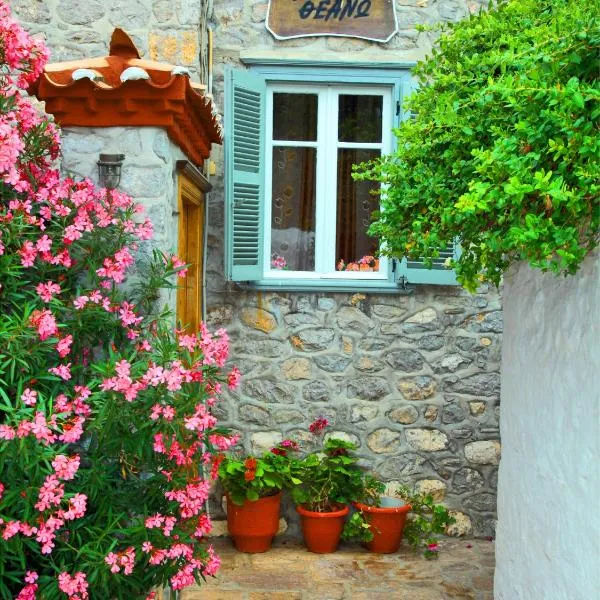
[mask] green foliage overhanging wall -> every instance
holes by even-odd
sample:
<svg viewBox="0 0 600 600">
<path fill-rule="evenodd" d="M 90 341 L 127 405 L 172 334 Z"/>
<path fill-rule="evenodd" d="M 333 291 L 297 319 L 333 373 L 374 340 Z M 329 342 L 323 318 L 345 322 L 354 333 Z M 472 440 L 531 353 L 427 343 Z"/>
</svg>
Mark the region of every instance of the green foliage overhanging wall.
<svg viewBox="0 0 600 600">
<path fill-rule="evenodd" d="M 384 183 L 382 208 L 369 232 L 386 241 L 386 255 L 432 259 L 442 247 L 459 238 L 463 251 L 455 266 L 460 283 L 472 291 L 483 279 L 498 284 L 509 264 L 525 259 L 532 267 L 570 275 L 598 243 L 599 210 L 598 205 L 600 140 L 598 134 L 600 110 L 600 4 L 586 0 L 516 0 L 505 3 L 446 28 L 432 56 L 414 68 L 420 87 L 407 104 L 414 117 L 397 130 L 398 151 L 378 162 L 357 168 L 359 179 L 375 179 Z"/>
</svg>

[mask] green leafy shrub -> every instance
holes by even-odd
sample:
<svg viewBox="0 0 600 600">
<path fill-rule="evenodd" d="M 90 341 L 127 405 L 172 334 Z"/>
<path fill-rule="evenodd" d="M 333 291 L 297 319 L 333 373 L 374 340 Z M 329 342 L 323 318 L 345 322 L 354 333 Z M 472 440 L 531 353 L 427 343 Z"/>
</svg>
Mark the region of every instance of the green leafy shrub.
<svg viewBox="0 0 600 600">
<path fill-rule="evenodd" d="M 600 151 L 599 124 L 600 4 L 586 0 L 512 0 L 447 27 L 429 58 L 415 67 L 414 74 L 421 88 L 407 102 L 412 115 L 397 131 L 398 151 L 357 169 L 357 178 L 383 182 L 382 209 L 369 231 L 384 240 L 384 255 L 422 259 L 428 262 L 439 255 L 439 250 L 459 238 L 463 252 L 453 265 L 460 283 L 473 291 L 482 279 L 498 284 L 504 271 L 515 261 L 527 261 L 532 267 L 571 275 L 598 243 Z"/>
</svg>

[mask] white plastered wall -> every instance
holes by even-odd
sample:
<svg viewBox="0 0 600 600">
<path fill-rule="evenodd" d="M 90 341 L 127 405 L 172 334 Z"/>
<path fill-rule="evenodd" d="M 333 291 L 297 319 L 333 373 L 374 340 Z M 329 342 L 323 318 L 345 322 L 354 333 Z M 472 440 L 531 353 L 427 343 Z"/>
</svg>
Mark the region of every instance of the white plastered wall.
<svg viewBox="0 0 600 600">
<path fill-rule="evenodd" d="M 600 302 L 599 259 L 597 255 L 588 258 L 576 276 L 564 278 L 538 272 L 520 264 L 506 279 L 504 295 L 504 334 L 502 358 L 501 430 L 503 450 L 499 474 L 498 495 L 497 560 L 495 584 L 495 600 L 587 600 L 600 597 Z"/>
</svg>

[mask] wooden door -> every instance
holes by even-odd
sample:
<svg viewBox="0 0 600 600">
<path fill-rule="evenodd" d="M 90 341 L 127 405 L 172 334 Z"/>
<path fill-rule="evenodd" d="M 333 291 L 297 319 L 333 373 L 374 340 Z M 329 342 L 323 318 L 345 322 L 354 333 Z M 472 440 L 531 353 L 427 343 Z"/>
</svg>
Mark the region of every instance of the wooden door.
<svg viewBox="0 0 600 600">
<path fill-rule="evenodd" d="M 178 256 L 189 265 L 186 278 L 180 279 L 177 297 L 177 321 L 190 332 L 196 332 L 202 319 L 203 303 L 204 229 L 205 201 L 204 192 L 190 179 L 180 172 L 178 187 L 179 217 Z"/>
</svg>

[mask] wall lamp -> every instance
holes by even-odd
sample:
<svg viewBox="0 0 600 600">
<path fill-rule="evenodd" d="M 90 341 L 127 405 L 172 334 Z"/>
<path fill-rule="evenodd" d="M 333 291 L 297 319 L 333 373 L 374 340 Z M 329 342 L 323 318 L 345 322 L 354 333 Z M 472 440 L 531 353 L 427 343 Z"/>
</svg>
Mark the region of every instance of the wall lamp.
<svg viewBox="0 0 600 600">
<path fill-rule="evenodd" d="M 100 186 L 109 189 L 113 189 L 119 186 L 121 176 L 121 170 L 122 164 L 125 158 L 125 154 L 100 154 L 99 159 L 97 163 L 99 172 L 99 182 Z"/>
</svg>

